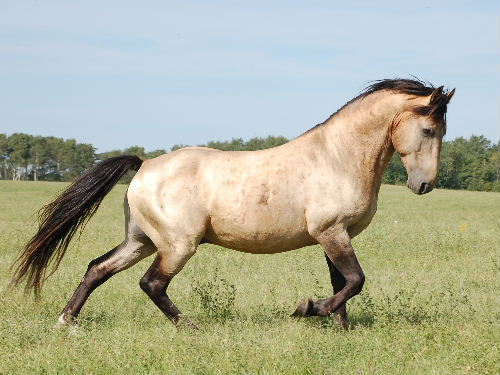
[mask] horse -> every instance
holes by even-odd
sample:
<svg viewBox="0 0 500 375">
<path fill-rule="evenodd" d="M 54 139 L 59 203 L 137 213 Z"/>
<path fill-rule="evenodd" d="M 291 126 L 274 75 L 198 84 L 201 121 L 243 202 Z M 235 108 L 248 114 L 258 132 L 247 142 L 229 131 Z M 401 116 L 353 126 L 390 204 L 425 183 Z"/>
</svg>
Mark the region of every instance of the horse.
<svg viewBox="0 0 500 375">
<path fill-rule="evenodd" d="M 155 254 L 153 262 L 139 282 L 140 287 L 169 320 L 178 325 L 182 322 L 191 327 L 197 328 L 168 297 L 167 288 L 174 277 L 195 253 L 199 244 L 208 243 L 247 253 L 271 254 L 319 244 L 324 251 L 333 287 L 333 296 L 319 300 L 305 299 L 300 303 L 291 316 L 301 317 L 334 315 L 335 320 L 344 328 L 348 327 L 346 302 L 362 291 L 365 277 L 350 241 L 369 225 L 376 212 L 378 195 L 384 170 L 394 152 L 399 153 L 408 175 L 407 187 L 415 194 L 426 194 L 432 190 L 437 180 L 442 139 L 446 131 L 447 106 L 454 93 L 416 79 L 386 79 L 375 81 L 325 121 L 285 144 L 269 149 L 254 151 L 223 151 L 202 147 L 188 147 L 144 161 L 136 156 L 126 155 L 102 160 L 85 172 L 54 200 L 41 209 L 39 229 L 27 244 L 14 263 L 13 285 L 26 281 L 25 292 L 33 291 L 38 298 L 44 280 L 57 269 L 75 232 L 91 218 L 108 192 L 130 170 L 137 171 L 128 188 L 124 201 L 125 223 L 125 240 L 105 254 L 91 261 L 83 278 L 57 320 L 56 326 L 62 326 L 75 321 L 90 294 L 112 276 Z"/>
</svg>

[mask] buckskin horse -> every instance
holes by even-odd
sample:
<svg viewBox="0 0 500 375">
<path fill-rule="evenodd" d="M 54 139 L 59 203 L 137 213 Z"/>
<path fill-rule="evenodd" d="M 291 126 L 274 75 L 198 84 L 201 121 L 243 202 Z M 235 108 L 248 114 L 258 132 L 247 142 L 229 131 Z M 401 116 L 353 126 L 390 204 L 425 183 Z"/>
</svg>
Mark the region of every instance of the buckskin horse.
<svg viewBox="0 0 500 375">
<path fill-rule="evenodd" d="M 115 274 L 132 266 L 142 259 L 155 254 L 154 261 L 139 283 L 142 289 L 168 318 L 176 325 L 181 322 L 194 326 L 179 310 L 169 298 L 167 288 L 172 279 L 195 253 L 199 243 L 209 243 L 248 253 L 269 254 L 287 251 L 320 243 L 325 253 L 334 291 L 334 296 L 314 301 L 308 298 L 301 302 L 292 315 L 297 317 L 335 315 L 336 320 L 347 328 L 346 302 L 361 291 L 365 278 L 350 241 L 368 226 L 376 212 L 378 195 L 384 170 L 395 150 L 400 154 L 408 175 L 408 186 L 414 194 L 425 194 L 432 190 L 437 178 L 442 140 L 446 130 L 446 107 L 454 93 L 413 79 L 390 79 L 376 81 L 325 121 L 284 145 L 265 150 L 232 152 L 200 147 L 188 147 L 145 161 L 135 156 L 118 156 L 101 161 L 87 171 L 41 211 L 39 230 L 27 244 L 15 263 L 14 285 L 26 280 L 26 291 L 34 290 L 37 297 L 45 279 L 58 267 L 77 228 L 89 220 L 105 196 L 128 170 L 137 171 L 128 188 L 124 202 L 125 220 L 125 239 L 117 247 L 90 262 L 87 272 L 59 317 L 56 325 L 64 325 L 75 319 L 92 291 Z"/>
</svg>

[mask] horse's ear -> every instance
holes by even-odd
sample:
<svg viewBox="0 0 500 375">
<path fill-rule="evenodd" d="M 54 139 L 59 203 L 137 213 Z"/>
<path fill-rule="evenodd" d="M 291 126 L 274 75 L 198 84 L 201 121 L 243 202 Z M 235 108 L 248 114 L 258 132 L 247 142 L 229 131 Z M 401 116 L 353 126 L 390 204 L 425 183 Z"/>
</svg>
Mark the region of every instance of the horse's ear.
<svg viewBox="0 0 500 375">
<path fill-rule="evenodd" d="M 432 92 L 429 103 L 431 105 L 436 104 L 436 102 L 440 99 L 443 94 L 443 90 L 444 86 L 441 86 L 437 88 Z"/>
<path fill-rule="evenodd" d="M 446 100 L 446 104 L 448 104 L 453 96 L 455 92 L 455 87 L 454 89 L 445 94 Z"/>
</svg>

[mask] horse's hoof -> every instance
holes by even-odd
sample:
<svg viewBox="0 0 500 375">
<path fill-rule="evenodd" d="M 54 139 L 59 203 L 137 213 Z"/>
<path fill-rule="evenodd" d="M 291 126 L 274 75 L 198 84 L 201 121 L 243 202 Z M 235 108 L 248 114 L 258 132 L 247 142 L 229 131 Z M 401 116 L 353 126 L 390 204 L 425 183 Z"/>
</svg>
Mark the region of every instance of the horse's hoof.
<svg viewBox="0 0 500 375">
<path fill-rule="evenodd" d="M 304 299 L 304 300 L 300 302 L 300 303 L 296 309 L 290 316 L 293 317 L 304 317 L 311 316 L 314 304 L 314 302 L 310 299 Z"/>
<path fill-rule="evenodd" d="M 64 322 L 57 321 L 53 326 L 54 329 L 61 329 L 67 326 L 67 324 L 68 323 Z"/>
<path fill-rule="evenodd" d="M 340 328 L 347 331 L 349 329 L 349 325 L 348 321 L 346 317 L 339 314 L 334 314 L 334 319 L 335 325 L 336 325 Z"/>
<path fill-rule="evenodd" d="M 176 327 L 176 328 L 180 329 L 199 330 L 199 329 L 190 319 L 183 315 L 178 315 L 175 319 L 174 323 Z"/>
<path fill-rule="evenodd" d="M 58 329 L 60 329 L 66 327 L 70 324 L 70 322 L 64 315 L 60 315 L 58 319 L 53 328 Z"/>
</svg>

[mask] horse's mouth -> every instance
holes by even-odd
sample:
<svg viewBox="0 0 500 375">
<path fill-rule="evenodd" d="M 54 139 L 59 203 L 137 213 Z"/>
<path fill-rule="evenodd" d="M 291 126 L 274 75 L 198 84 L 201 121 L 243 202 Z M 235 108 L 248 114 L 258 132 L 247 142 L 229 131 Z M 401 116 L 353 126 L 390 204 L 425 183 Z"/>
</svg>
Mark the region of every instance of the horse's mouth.
<svg viewBox="0 0 500 375">
<path fill-rule="evenodd" d="M 427 182 L 423 182 L 419 184 L 413 184 L 408 181 L 407 183 L 407 187 L 414 193 L 418 195 L 421 195 L 426 194 L 433 190 L 433 186 L 432 184 Z"/>
</svg>

